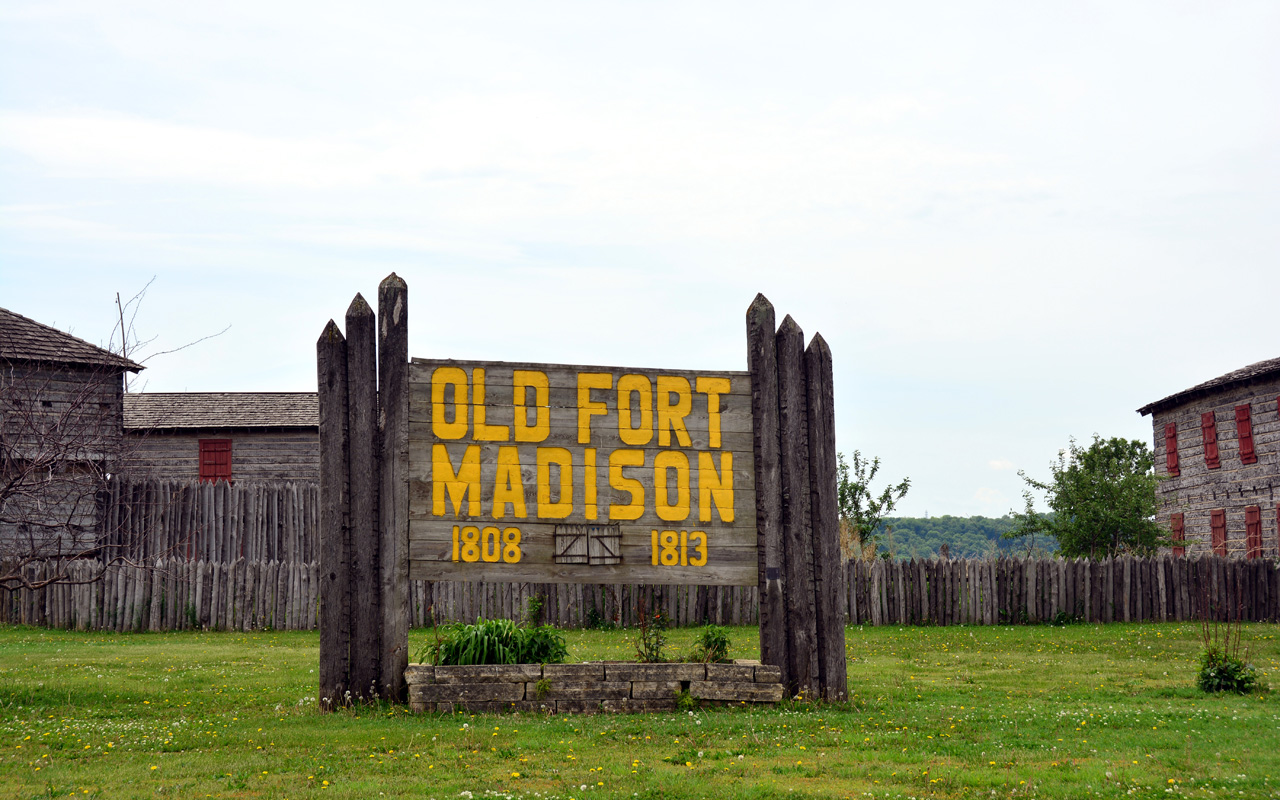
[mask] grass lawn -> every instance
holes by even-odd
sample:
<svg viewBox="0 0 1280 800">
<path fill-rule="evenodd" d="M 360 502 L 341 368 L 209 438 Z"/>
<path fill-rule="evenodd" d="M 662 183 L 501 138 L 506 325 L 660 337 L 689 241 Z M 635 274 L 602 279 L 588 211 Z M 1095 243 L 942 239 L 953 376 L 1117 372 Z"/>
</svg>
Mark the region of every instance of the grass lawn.
<svg viewBox="0 0 1280 800">
<path fill-rule="evenodd" d="M 849 629 L 847 639 L 853 703 L 841 708 L 792 704 L 769 710 L 717 709 L 681 714 L 573 716 L 503 715 L 414 716 L 388 706 L 322 716 L 315 711 L 318 636 L 313 633 L 98 634 L 0 627 L 0 798 L 59 797 L 415 798 L 914 797 L 1280 797 L 1280 706 L 1275 695 L 1206 697 L 1193 688 L 1200 631 L 1195 624 Z M 628 632 L 566 631 L 572 660 L 629 658 Z M 1254 663 L 1280 688 L 1280 626 L 1256 624 L 1244 628 Z M 755 628 L 732 630 L 737 657 L 755 656 Z M 687 652 L 693 632 L 674 631 L 675 651 Z M 415 630 L 410 647 L 416 649 L 428 634 Z"/>
</svg>

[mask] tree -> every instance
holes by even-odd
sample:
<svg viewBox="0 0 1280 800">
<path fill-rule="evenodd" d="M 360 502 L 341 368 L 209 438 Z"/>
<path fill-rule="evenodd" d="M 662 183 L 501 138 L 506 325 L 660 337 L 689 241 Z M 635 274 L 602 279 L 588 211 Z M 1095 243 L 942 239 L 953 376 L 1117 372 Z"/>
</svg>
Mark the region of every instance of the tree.
<svg viewBox="0 0 1280 800">
<path fill-rule="evenodd" d="M 1015 527 L 1004 535 L 1009 538 L 1034 537 L 1038 534 L 1047 534 L 1056 538 L 1061 556 L 1103 558 L 1125 553 L 1149 555 L 1168 542 L 1167 534 L 1155 523 L 1157 478 L 1153 468 L 1153 455 L 1144 442 L 1119 438 L 1103 439 L 1096 434 L 1089 448 L 1081 448 L 1074 438 L 1050 466 L 1052 477 L 1048 482 L 1037 481 L 1020 470 L 1019 475 L 1034 490 L 1044 493 L 1050 514 L 1035 511 L 1033 491 L 1024 491 L 1025 511 L 1014 514 Z"/>
<path fill-rule="evenodd" d="M 905 478 L 896 485 L 887 486 L 878 494 L 872 493 L 871 484 L 880 469 L 880 458 L 864 459 L 859 451 L 855 450 L 852 456 L 852 469 L 841 452 L 837 454 L 837 495 L 840 519 L 842 555 L 847 559 L 851 557 L 867 558 L 874 557 L 879 544 L 879 536 L 875 533 L 882 519 L 893 511 L 896 505 L 908 492 L 911 479 Z"/>
<path fill-rule="evenodd" d="M 133 359 L 146 342 L 138 341 L 133 322 L 147 287 L 125 304 L 116 296 L 117 326 L 106 349 L 7 310 L 0 308 L 0 588 L 33 588 L 68 581 L 73 562 L 91 557 L 104 563 L 130 562 L 118 532 L 106 529 L 99 512 L 111 477 L 119 471 L 139 438 L 123 434 L 123 399 L 128 374 L 144 368 Z"/>
</svg>

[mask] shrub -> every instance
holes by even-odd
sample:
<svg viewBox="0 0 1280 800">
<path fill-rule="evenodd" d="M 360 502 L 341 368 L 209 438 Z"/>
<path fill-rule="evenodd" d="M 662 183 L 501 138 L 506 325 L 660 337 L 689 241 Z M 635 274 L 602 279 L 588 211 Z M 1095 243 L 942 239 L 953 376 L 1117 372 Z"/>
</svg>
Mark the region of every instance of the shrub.
<svg viewBox="0 0 1280 800">
<path fill-rule="evenodd" d="M 1201 636 L 1204 646 L 1201 656 L 1197 684 L 1201 690 L 1208 693 L 1229 692 L 1244 694 L 1260 689 L 1265 689 L 1254 667 L 1248 663 L 1248 649 L 1244 644 L 1240 610 L 1242 606 L 1238 598 L 1234 609 L 1227 607 L 1227 621 L 1209 620 L 1213 613 L 1206 591 L 1202 596 Z"/>
<path fill-rule="evenodd" d="M 440 665 L 468 665 L 534 663 L 562 663 L 567 655 L 567 648 L 563 638 L 550 626 L 523 628 L 508 620 L 480 620 L 472 625 L 454 623 L 437 627 L 434 641 L 429 641 L 416 657 L 419 662 Z"/>
<path fill-rule="evenodd" d="M 726 629 L 718 625 L 708 624 L 697 634 L 690 660 L 698 662 L 711 663 L 722 663 L 728 661 L 731 642 Z"/>
<path fill-rule="evenodd" d="M 1202 652 L 1200 669 L 1198 677 L 1198 686 L 1202 691 L 1210 693 L 1227 692 L 1246 694 L 1259 687 L 1258 676 L 1255 668 L 1238 657 L 1217 647 L 1211 647 Z"/>
<path fill-rule="evenodd" d="M 658 663 L 666 660 L 663 651 L 666 644 L 666 631 L 669 626 L 669 620 L 663 610 L 659 609 L 650 613 L 642 603 L 639 617 L 638 634 L 636 641 L 636 654 L 639 661 L 645 663 Z"/>
</svg>

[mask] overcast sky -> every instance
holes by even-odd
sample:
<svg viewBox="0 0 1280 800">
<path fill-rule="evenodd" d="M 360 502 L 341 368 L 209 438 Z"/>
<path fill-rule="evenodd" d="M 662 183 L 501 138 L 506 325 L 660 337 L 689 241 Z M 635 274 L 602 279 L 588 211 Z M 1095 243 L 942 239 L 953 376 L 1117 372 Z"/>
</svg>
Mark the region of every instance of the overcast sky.
<svg viewBox="0 0 1280 800">
<path fill-rule="evenodd" d="M 138 385 L 149 391 L 315 390 L 315 341 L 326 321 L 394 270 L 410 284 L 412 356 L 706 369 L 745 369 L 744 311 L 758 291 L 829 342 L 835 358 L 838 449 L 880 456 L 886 478 L 912 477 L 902 514 L 1000 515 L 1021 504 L 1018 468 L 1040 477 L 1070 436 L 1152 437 L 1135 407 L 1280 352 L 1280 46 L 1280 3 L 460 3 L 434 4 L 7 2 L 0 6 L 0 305 L 100 344 L 111 335 L 116 291 L 128 298 L 155 276 L 136 324 L 155 352 L 231 327 L 216 339 L 149 361 Z"/>
</svg>

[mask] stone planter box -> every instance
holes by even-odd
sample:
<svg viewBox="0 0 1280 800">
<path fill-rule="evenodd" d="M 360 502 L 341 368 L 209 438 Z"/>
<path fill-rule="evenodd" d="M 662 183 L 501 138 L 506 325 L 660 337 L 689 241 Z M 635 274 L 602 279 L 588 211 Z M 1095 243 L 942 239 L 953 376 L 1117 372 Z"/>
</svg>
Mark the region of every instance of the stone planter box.
<svg viewBox="0 0 1280 800">
<path fill-rule="evenodd" d="M 568 713 L 674 711 L 679 692 L 686 692 L 702 705 L 773 704 L 784 697 L 780 668 L 741 659 L 731 664 L 594 662 L 575 664 L 452 666 L 409 665 L 405 673 L 412 712 L 475 712 L 540 711 L 546 713 Z"/>
</svg>

